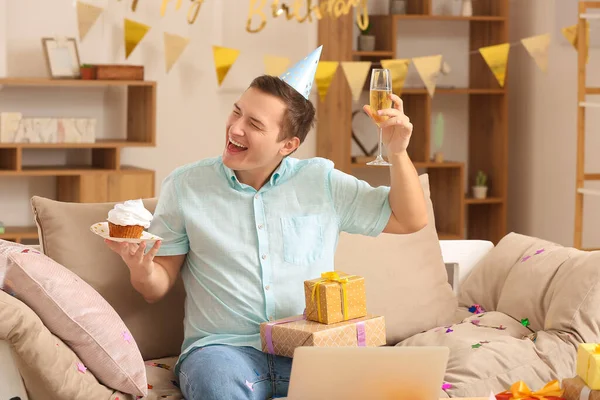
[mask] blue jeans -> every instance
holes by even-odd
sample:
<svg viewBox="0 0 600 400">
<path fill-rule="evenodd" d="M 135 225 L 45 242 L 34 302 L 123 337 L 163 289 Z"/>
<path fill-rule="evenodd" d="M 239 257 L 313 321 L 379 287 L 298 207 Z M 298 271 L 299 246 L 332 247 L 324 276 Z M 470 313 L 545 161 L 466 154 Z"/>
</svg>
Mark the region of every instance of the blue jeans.
<svg viewBox="0 0 600 400">
<path fill-rule="evenodd" d="M 264 353 L 252 347 L 240 347 L 221 345 L 211 345 L 192 351 L 181 364 L 179 373 L 180 387 L 185 400 L 205 400 L 250 399 L 262 400 L 279 397 L 286 397 L 288 389 L 292 363 L 293 359 Z"/>
</svg>

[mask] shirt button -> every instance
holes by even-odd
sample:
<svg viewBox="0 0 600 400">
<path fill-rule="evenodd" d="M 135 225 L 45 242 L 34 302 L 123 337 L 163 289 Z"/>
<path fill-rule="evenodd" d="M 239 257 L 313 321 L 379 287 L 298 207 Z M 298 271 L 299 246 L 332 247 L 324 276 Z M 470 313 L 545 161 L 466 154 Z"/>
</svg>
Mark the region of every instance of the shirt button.
<svg viewBox="0 0 600 400">
<path fill-rule="evenodd" d="M 266 285 L 265 288 L 267 290 L 271 289 L 270 288 L 270 285 Z"/>
<path fill-rule="evenodd" d="M 263 229 L 263 224 L 258 224 L 258 229 Z"/>
<path fill-rule="evenodd" d="M 269 321 L 273 321 L 274 320 L 273 316 L 269 316 L 268 319 Z"/>
<path fill-rule="evenodd" d="M 265 254 L 264 255 L 263 253 L 262 258 L 264 261 L 267 257 L 267 255 Z"/>
<path fill-rule="evenodd" d="M 254 199 L 258 199 L 259 197 L 259 196 L 257 193 L 254 197 L 256 198 Z"/>
</svg>

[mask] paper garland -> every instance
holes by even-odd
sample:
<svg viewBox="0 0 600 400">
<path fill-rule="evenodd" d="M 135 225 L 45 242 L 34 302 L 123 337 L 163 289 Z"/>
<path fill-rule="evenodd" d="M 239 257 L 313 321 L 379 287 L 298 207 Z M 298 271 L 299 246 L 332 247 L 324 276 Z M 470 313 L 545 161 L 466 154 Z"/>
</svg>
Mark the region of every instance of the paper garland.
<svg viewBox="0 0 600 400">
<path fill-rule="evenodd" d="M 382 67 L 390 70 L 393 91 L 396 95 L 400 96 L 406 80 L 410 63 L 410 59 L 392 59 L 388 60 L 381 60 Z"/>
<path fill-rule="evenodd" d="M 491 70 L 501 87 L 504 87 L 505 82 L 508 58 L 510 47 L 509 43 L 502 44 L 480 48 L 479 51 Z"/>
<path fill-rule="evenodd" d="M 165 32 L 164 35 L 164 47 L 165 55 L 166 71 L 169 72 L 174 64 L 179 58 L 189 43 L 189 39 L 178 35 L 172 34 Z"/>
<path fill-rule="evenodd" d="M 371 69 L 372 63 L 367 61 L 359 61 L 355 62 L 342 62 L 342 68 L 351 91 L 353 100 L 356 102 L 359 100 L 365 84 L 367 78 Z"/>
<path fill-rule="evenodd" d="M 265 68 L 265 74 L 273 76 L 279 76 L 283 74 L 288 68 L 291 62 L 289 58 L 270 55 L 265 55 L 263 59 L 264 64 Z"/>
<path fill-rule="evenodd" d="M 79 36 L 81 41 L 85 38 L 91 28 L 105 9 L 98 7 L 78 1 L 77 2 L 76 6 L 77 10 L 78 24 Z"/>
<path fill-rule="evenodd" d="M 437 78 L 440 72 L 442 64 L 442 55 L 435 55 L 433 56 L 413 58 L 413 63 L 425 85 L 430 96 L 433 97 L 435 90 Z"/>
<path fill-rule="evenodd" d="M 550 34 L 545 34 L 522 39 L 521 42 L 531 56 L 535 61 L 538 66 L 544 73 L 547 72 L 548 64 L 548 53 L 550 42 Z"/>
<path fill-rule="evenodd" d="M 125 49 L 126 59 L 128 58 L 145 36 L 150 29 L 150 26 L 128 19 L 124 19 L 124 33 Z"/>
<path fill-rule="evenodd" d="M 333 61 L 320 61 L 317 67 L 315 75 L 315 81 L 321 101 L 324 101 L 328 92 L 330 86 L 337 70 L 339 62 Z"/>
<path fill-rule="evenodd" d="M 226 47 L 217 46 L 213 46 L 213 55 L 215 66 L 218 83 L 220 87 L 228 73 L 230 69 L 233 65 L 239 56 L 240 50 L 235 49 Z"/>
</svg>

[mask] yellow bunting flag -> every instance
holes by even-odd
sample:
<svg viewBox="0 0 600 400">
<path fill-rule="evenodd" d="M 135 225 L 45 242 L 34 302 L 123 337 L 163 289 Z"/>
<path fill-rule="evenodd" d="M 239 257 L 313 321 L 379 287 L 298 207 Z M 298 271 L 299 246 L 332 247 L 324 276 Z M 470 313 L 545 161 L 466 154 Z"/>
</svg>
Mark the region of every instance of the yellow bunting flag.
<svg viewBox="0 0 600 400">
<path fill-rule="evenodd" d="M 390 71 L 392 82 L 393 93 L 400 95 L 404 86 L 408 72 L 409 67 L 410 63 L 410 59 L 391 59 L 389 60 L 381 60 L 381 64 L 383 68 L 391 70 Z"/>
<path fill-rule="evenodd" d="M 124 34 L 125 44 L 126 58 L 130 57 L 129 56 L 143 39 L 147 33 L 150 29 L 150 26 L 127 19 L 125 19 L 124 24 Z"/>
<path fill-rule="evenodd" d="M 505 82 L 508 59 L 510 47 L 509 43 L 502 44 L 484 47 L 480 48 L 479 51 L 493 73 L 501 87 L 503 87 Z"/>
<path fill-rule="evenodd" d="M 269 55 L 265 55 L 263 60 L 265 68 L 265 74 L 272 76 L 279 76 L 283 74 L 287 69 L 290 63 L 291 62 L 289 58 Z"/>
<path fill-rule="evenodd" d="M 578 51 L 578 24 L 567 27 L 563 28 L 562 27 L 561 31 L 563 35 L 572 45 Z M 586 51 L 589 49 L 590 31 L 590 25 L 588 21 L 585 21 L 586 27 L 586 46 L 587 44 Z M 589 55 L 588 53 L 586 63 L 589 61 Z"/>
<path fill-rule="evenodd" d="M 442 64 L 442 55 L 438 55 L 434 56 L 430 56 L 414 58 L 413 57 L 412 61 L 415 67 L 426 87 L 430 96 L 433 97 L 435 90 L 436 82 L 441 70 Z"/>
<path fill-rule="evenodd" d="M 189 39 L 181 36 L 164 32 L 164 47 L 166 67 L 168 73 L 174 64 L 178 59 L 185 49 L 189 43 Z"/>
<path fill-rule="evenodd" d="M 351 90 L 353 99 L 354 101 L 358 101 L 362 92 L 363 88 L 371 67 L 372 63 L 367 61 L 358 61 L 354 62 L 342 62 L 342 68 L 346 77 L 346 79 Z"/>
<path fill-rule="evenodd" d="M 331 84 L 337 70 L 339 62 L 331 61 L 320 61 L 317 67 L 315 75 L 315 80 L 321 101 L 325 100 L 328 90 Z"/>
<path fill-rule="evenodd" d="M 523 45 L 535 61 L 538 66 L 543 72 L 547 72 L 548 64 L 548 53 L 550 42 L 550 34 L 545 34 L 522 39 L 521 41 Z"/>
<path fill-rule="evenodd" d="M 213 54 L 216 72 L 219 86 L 220 86 L 228 73 L 230 69 L 237 59 L 239 55 L 240 51 L 236 49 L 224 47 L 217 46 L 213 46 Z"/>
<path fill-rule="evenodd" d="M 103 11 L 103 8 L 98 7 L 78 1 L 77 5 L 78 28 L 79 32 L 80 40 L 83 40 L 89 31 Z"/>
</svg>

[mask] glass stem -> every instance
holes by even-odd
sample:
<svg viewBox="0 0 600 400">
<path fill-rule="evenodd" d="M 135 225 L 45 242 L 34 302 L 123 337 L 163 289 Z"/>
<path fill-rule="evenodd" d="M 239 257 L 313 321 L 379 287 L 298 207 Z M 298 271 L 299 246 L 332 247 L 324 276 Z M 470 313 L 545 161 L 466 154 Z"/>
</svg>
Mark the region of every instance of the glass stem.
<svg viewBox="0 0 600 400">
<path fill-rule="evenodd" d="M 378 145 L 379 153 L 379 157 L 382 158 L 382 128 L 380 127 L 378 127 L 379 135 L 379 141 Z"/>
</svg>

